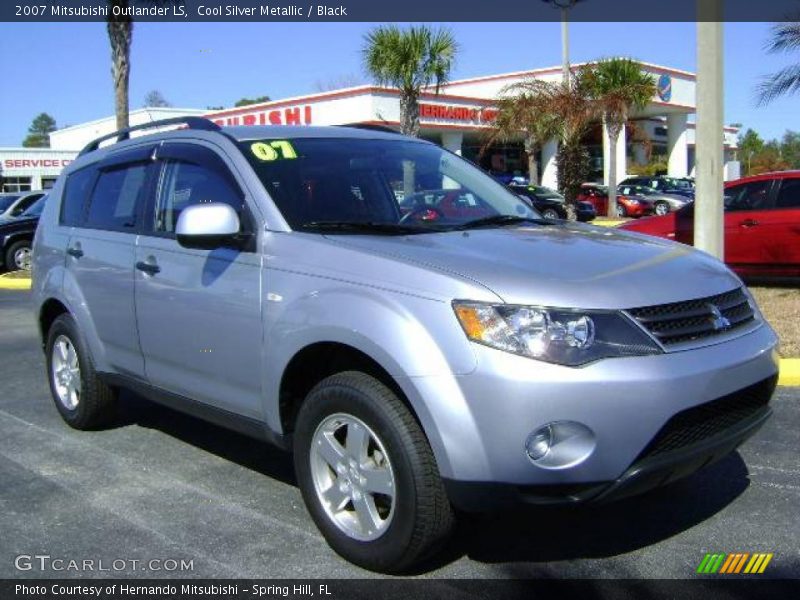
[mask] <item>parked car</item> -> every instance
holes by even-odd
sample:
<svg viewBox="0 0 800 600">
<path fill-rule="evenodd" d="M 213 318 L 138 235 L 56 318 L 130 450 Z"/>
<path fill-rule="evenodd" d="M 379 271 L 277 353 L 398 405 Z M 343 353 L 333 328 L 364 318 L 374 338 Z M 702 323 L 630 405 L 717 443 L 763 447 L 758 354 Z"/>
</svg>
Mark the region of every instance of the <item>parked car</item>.
<svg viewBox="0 0 800 600">
<path fill-rule="evenodd" d="M 655 214 L 655 203 L 644 196 L 633 193 L 633 190 L 629 189 L 629 193 L 624 195 L 618 187 L 617 204 L 617 216 L 635 218 Z M 608 214 L 608 186 L 590 183 L 586 183 L 582 185 L 578 200 L 591 203 L 594 207 L 597 214 L 604 216 Z"/>
<path fill-rule="evenodd" d="M 664 176 L 639 176 L 627 178 L 620 183 L 621 186 L 629 185 L 634 186 L 645 186 L 662 193 L 677 196 L 693 199 L 695 194 L 694 180 L 690 178 L 683 178 Z"/>
<path fill-rule="evenodd" d="M 391 133 L 343 127 L 219 127 L 208 120 L 188 117 L 138 126 L 91 142 L 64 171 L 42 216 L 34 241 L 32 305 L 41 333 L 48 381 L 56 408 L 69 426 L 83 430 L 112 422 L 118 390 L 123 388 L 292 450 L 298 485 L 311 516 L 330 545 L 344 557 L 364 567 L 384 572 L 404 571 L 440 546 L 452 529 L 457 509 L 503 508 L 518 502 L 571 505 L 626 497 L 685 476 L 731 452 L 765 422 L 777 377 L 777 339 L 742 282 L 719 261 L 690 247 L 627 232 L 541 218 L 529 205 L 468 162 L 432 143 Z M 402 213 L 395 191 L 402 184 L 406 196 L 451 190 L 488 213 L 481 216 L 422 204 Z M 161 128 L 159 133 L 130 137 L 131 130 Z"/>
<path fill-rule="evenodd" d="M 1 261 L 0 268 L 7 270 L 29 270 L 30 266 L 32 242 L 37 225 L 48 195 L 42 195 L 20 215 L 12 218 L 0 218 L 0 257 Z"/>
<path fill-rule="evenodd" d="M 0 194 L 0 219 L 20 216 L 35 202 L 47 193 L 40 190 L 36 192 L 4 193 Z"/>
<path fill-rule="evenodd" d="M 800 171 L 786 171 L 755 176 L 725 183 L 724 242 L 725 262 L 741 276 L 800 277 Z M 640 232 L 693 245 L 694 237 L 694 202 L 690 204 L 675 213 L 623 225 L 623 229 Z"/>
<path fill-rule="evenodd" d="M 512 184 L 508 186 L 511 191 L 527 199 L 531 204 L 545 219 L 567 219 L 568 217 L 565 198 L 556 191 L 544 186 L 532 185 L 518 185 Z M 591 203 L 579 200 L 576 204 L 576 217 L 579 222 L 588 222 L 596 219 L 596 211 Z"/>
<path fill-rule="evenodd" d="M 688 197 L 678 195 L 674 195 L 655 190 L 650 187 L 638 185 L 620 185 L 618 188 L 618 194 L 625 196 L 632 196 L 638 198 L 644 198 L 652 202 L 654 215 L 664 215 L 684 207 L 687 203 L 691 201 Z"/>
</svg>

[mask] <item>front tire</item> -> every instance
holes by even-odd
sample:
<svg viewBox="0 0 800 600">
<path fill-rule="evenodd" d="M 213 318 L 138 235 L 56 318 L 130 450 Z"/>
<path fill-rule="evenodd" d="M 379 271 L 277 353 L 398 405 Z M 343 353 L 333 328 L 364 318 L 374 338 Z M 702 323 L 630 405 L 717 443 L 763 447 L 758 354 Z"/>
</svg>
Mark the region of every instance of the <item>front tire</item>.
<svg viewBox="0 0 800 600">
<path fill-rule="evenodd" d="M 64 421 L 73 428 L 81 430 L 93 429 L 109 423 L 115 415 L 117 392 L 99 379 L 73 317 L 68 314 L 63 314 L 56 318 L 50 328 L 46 345 L 46 351 L 48 378 L 52 395 L 56 406 Z"/>
<path fill-rule="evenodd" d="M 408 409 L 389 388 L 370 376 L 359 372 L 343 372 L 329 377 L 321 382 L 309 393 L 298 414 L 294 438 L 294 460 L 299 485 L 310 514 L 331 547 L 344 558 L 367 569 L 387 573 L 402 572 L 431 553 L 446 540 L 454 524 L 453 512 L 446 496 L 431 449 L 420 427 Z"/>
<path fill-rule="evenodd" d="M 557 220 L 562 218 L 555 209 L 549 208 L 542 212 L 543 218 L 553 220 Z"/>
<path fill-rule="evenodd" d="M 661 216 L 668 214 L 670 210 L 667 202 L 660 201 L 655 204 L 654 211 L 656 215 Z"/>
<path fill-rule="evenodd" d="M 621 218 L 625 218 L 628 216 L 627 211 L 624 205 L 617 203 L 617 216 Z"/>
<path fill-rule="evenodd" d="M 29 271 L 31 267 L 31 242 L 26 240 L 22 240 L 11 244 L 6 253 L 5 260 L 6 269 L 10 271 L 23 270 Z"/>
</svg>

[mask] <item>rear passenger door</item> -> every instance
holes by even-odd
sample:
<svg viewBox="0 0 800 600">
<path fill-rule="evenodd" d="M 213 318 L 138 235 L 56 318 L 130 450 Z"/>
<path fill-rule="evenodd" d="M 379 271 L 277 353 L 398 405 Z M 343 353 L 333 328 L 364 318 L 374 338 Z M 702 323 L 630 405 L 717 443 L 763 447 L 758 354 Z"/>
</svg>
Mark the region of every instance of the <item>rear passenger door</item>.
<svg viewBox="0 0 800 600">
<path fill-rule="evenodd" d="M 157 151 L 158 181 L 146 210 L 146 228 L 139 240 L 135 251 L 136 275 L 136 309 L 147 378 L 152 385 L 176 394 L 242 415 L 262 418 L 261 391 L 262 343 L 260 279 L 260 255 L 256 250 L 256 222 L 247 204 L 243 187 L 235 176 L 227 159 L 210 146 L 186 142 L 164 143 Z M 181 211 L 188 206 L 206 202 L 227 203 L 237 211 L 245 231 L 252 233 L 252 244 L 245 248 L 222 247 L 210 251 L 181 247 L 176 240 L 175 229 Z"/>
<path fill-rule="evenodd" d="M 800 178 L 785 178 L 776 181 L 776 189 L 774 199 L 769 210 L 763 211 L 761 217 L 761 224 L 767 242 L 764 247 L 765 259 L 763 267 L 765 274 L 771 274 L 791 276 L 800 276 Z"/>
<path fill-rule="evenodd" d="M 71 202 L 68 193 L 67 203 L 62 209 L 62 219 L 73 225 L 66 249 L 66 276 L 64 289 L 71 306 L 85 315 L 83 321 L 93 328 L 88 337 L 99 342 L 99 348 L 92 349 L 99 368 L 129 376 L 144 377 L 144 363 L 139 344 L 134 306 L 134 252 L 136 235 L 142 219 L 144 202 L 150 181 L 153 145 L 127 150 L 110 155 L 97 166 L 71 174 L 70 179 L 80 177 L 73 183 L 82 185 L 84 191 Z M 88 204 L 79 205 L 80 198 L 89 196 Z"/>
</svg>

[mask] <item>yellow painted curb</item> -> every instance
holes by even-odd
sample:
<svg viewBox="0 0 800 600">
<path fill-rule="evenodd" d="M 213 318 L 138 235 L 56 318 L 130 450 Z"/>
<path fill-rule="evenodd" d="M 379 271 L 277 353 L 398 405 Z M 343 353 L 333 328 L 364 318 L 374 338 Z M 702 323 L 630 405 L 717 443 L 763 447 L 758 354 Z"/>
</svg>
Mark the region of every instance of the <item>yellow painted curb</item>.
<svg viewBox="0 0 800 600">
<path fill-rule="evenodd" d="M 627 221 L 621 220 L 596 220 L 591 222 L 591 224 L 606 227 L 615 227 L 626 222 Z"/>
<path fill-rule="evenodd" d="M 780 364 L 780 372 L 778 385 L 785 386 L 800 386 L 800 358 L 791 358 L 787 359 L 781 359 Z"/>
<path fill-rule="evenodd" d="M 1 275 L 0 276 L 0 289 L 19 290 L 27 290 L 31 289 L 31 278 L 11 278 Z"/>
</svg>

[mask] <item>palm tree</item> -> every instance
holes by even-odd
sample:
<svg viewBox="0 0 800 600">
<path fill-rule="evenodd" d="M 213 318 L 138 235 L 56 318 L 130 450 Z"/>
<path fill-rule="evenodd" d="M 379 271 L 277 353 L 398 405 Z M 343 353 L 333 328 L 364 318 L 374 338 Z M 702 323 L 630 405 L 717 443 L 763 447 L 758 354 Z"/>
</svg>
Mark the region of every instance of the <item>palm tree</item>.
<svg viewBox="0 0 800 600">
<path fill-rule="evenodd" d="M 113 16 L 113 8 L 117 7 L 124 9 L 123 14 L 128 10 L 129 0 L 109 0 L 111 7 L 107 21 L 107 30 L 111 47 L 112 63 L 112 77 L 114 82 L 116 123 L 117 129 L 123 129 L 129 127 L 129 87 L 130 65 L 130 49 L 132 40 L 133 22 L 131 16 Z"/>
<path fill-rule="evenodd" d="M 766 78 L 758 87 L 758 104 L 762 106 L 784 94 L 797 92 L 800 88 L 800 64 L 786 67 Z M 783 22 L 773 26 L 771 39 L 766 48 L 768 52 L 775 53 L 800 49 L 800 22 Z"/>
<path fill-rule="evenodd" d="M 379 85 L 397 87 L 400 91 L 400 125 L 402 133 L 416 137 L 419 133 L 419 97 L 422 89 L 434 85 L 437 95 L 441 85 L 447 82 L 458 48 L 452 33 L 446 29 L 433 30 L 426 26 L 415 26 L 402 30 L 393 24 L 372 29 L 365 37 L 363 56 L 365 69 Z"/>
<path fill-rule="evenodd" d="M 640 62 L 627 58 L 613 58 L 602 60 L 583 69 L 582 78 L 587 94 L 599 103 L 608 131 L 610 150 L 608 194 L 608 216 L 613 217 L 617 215 L 616 192 L 617 147 L 621 131 L 626 124 L 631 111 L 645 108 L 657 91 L 654 77 L 644 71 Z"/>
<path fill-rule="evenodd" d="M 539 181 L 539 172 L 536 153 L 546 142 L 558 134 L 558 125 L 555 115 L 543 110 L 542 98 L 545 90 L 539 80 L 526 80 L 505 87 L 496 103 L 498 112 L 483 148 L 485 148 L 498 141 L 506 141 L 516 138 L 522 133 L 525 151 L 528 156 L 529 183 L 536 185 Z"/>
</svg>

